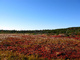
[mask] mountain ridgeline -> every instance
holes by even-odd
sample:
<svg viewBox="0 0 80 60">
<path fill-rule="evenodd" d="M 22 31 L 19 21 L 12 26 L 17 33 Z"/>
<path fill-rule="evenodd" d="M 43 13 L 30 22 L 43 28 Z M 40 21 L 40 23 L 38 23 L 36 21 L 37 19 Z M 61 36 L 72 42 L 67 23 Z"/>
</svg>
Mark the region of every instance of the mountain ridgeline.
<svg viewBox="0 0 80 60">
<path fill-rule="evenodd" d="M 36 34 L 42 34 L 55 35 L 63 34 L 67 36 L 74 35 L 80 35 L 80 27 L 72 27 L 68 28 L 59 29 L 55 29 L 49 30 L 50 29 L 44 30 L 19 30 L 21 31 L 15 30 L 0 30 L 0 33 L 23 33 Z"/>
</svg>

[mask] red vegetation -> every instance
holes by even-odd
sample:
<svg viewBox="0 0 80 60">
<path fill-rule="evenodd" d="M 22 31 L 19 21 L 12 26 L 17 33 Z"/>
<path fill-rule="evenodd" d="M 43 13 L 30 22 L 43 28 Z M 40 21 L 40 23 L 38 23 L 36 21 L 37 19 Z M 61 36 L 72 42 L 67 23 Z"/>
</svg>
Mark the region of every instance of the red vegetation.
<svg viewBox="0 0 80 60">
<path fill-rule="evenodd" d="M 59 36 L 54 36 L 50 35 L 52 36 L 42 35 L 21 35 L 20 38 L 15 37 L 11 37 L 5 38 L 6 39 L 1 42 L 0 43 L 0 51 L 5 51 L 9 50 L 7 51 L 17 52 L 21 54 L 23 54 L 29 56 L 33 55 L 34 56 L 38 56 L 38 58 L 42 58 L 45 59 L 46 58 L 50 60 L 53 59 L 57 59 L 55 58 L 60 59 L 80 59 L 80 36 L 70 37 L 64 37 L 57 35 Z M 16 36 L 15 34 L 14 36 Z"/>
</svg>

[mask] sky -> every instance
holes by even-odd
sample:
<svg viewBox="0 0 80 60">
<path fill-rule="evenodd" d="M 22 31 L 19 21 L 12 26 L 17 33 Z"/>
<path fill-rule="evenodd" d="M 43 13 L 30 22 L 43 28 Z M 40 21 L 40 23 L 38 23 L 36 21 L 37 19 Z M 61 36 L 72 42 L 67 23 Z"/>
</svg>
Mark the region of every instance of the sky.
<svg viewBox="0 0 80 60">
<path fill-rule="evenodd" d="M 0 29 L 7 30 L 36 30 L 51 29 L 63 28 L 72 27 L 80 27 L 80 0 L 0 0 Z"/>
</svg>

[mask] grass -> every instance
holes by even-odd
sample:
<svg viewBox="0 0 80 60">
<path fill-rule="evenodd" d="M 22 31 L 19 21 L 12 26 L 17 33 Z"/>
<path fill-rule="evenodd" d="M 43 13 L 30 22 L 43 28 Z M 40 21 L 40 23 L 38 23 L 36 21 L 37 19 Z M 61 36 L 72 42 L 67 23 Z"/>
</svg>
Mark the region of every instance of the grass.
<svg viewBox="0 0 80 60">
<path fill-rule="evenodd" d="M 34 35 L 30 34 L 32 35 L 28 34 L 30 35 L 24 34 L 7 34 L 9 35 L 5 34 L 6 35 L 2 34 L 0 39 L 1 43 L 0 41 L 0 60 L 79 60 L 80 58 L 80 40 L 74 39 L 75 38 L 60 37 L 53 37 L 53 35 L 43 35 L 45 34 L 41 35 Z M 5 37 L 5 38 L 2 37 L 6 36 Z"/>
</svg>

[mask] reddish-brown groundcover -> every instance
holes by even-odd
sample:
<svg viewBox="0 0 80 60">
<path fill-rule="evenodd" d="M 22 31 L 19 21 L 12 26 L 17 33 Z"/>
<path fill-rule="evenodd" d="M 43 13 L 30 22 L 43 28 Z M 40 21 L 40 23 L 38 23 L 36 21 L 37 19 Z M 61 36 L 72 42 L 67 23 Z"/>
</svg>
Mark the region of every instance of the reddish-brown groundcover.
<svg viewBox="0 0 80 60">
<path fill-rule="evenodd" d="M 75 60 L 79 60 L 80 58 L 80 36 L 70 37 L 64 37 L 60 36 L 48 35 L 42 34 L 44 35 L 34 35 L 18 34 L 8 34 L 4 35 L 4 34 L 2 35 L 0 35 L 1 36 L 3 36 L 1 37 L 0 38 L 0 59 L 5 60 L 60 60 L 58 59 L 63 60 L 68 60 L 66 59 L 70 60 L 68 59 L 73 60 L 73 59 Z M 2 37 L 4 36 L 4 38 Z"/>
</svg>

